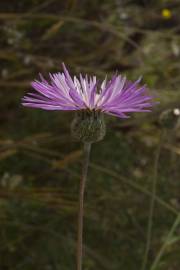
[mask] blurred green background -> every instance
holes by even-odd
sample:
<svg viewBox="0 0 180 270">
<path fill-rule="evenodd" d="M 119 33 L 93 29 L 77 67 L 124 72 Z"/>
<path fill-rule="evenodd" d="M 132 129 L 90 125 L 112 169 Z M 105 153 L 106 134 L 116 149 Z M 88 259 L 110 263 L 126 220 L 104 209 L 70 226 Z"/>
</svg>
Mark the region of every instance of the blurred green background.
<svg viewBox="0 0 180 270">
<path fill-rule="evenodd" d="M 164 110 L 177 108 L 180 104 L 180 4 L 179 0 L 16 0 L 0 0 L 0 95 L 1 99 L 0 112 L 0 270 L 66 270 L 75 269 L 75 255 L 78 189 L 81 172 L 82 145 L 73 141 L 70 135 L 70 123 L 74 117 L 72 112 L 49 112 L 24 108 L 21 104 L 21 98 L 30 88 L 30 82 L 41 72 L 46 76 L 50 72 L 61 71 L 61 62 L 65 62 L 73 74 L 84 73 L 95 74 L 100 78 L 118 71 L 133 80 L 142 75 L 143 80 L 157 97 L 160 103 L 151 114 L 133 114 L 129 120 L 107 117 L 107 135 L 103 141 L 93 145 L 88 181 L 86 187 L 84 241 L 85 253 L 83 270 L 141 270 L 146 245 L 150 202 L 153 196 L 152 185 L 157 179 L 157 190 L 150 247 L 146 266 L 144 270 L 149 270 L 157 256 L 163 250 L 155 270 L 180 270 L 180 228 L 177 218 L 180 211 L 180 133 L 177 126 L 167 130 L 165 136 L 161 136 L 164 129 L 159 123 L 159 116 Z M 172 228 L 171 234 L 167 237 Z"/>
</svg>

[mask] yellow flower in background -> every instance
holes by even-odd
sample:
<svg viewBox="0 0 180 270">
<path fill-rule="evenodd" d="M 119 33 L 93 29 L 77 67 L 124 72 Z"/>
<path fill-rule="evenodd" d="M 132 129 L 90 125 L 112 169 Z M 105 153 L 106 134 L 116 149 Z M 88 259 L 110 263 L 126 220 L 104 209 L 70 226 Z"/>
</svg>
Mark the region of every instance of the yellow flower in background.
<svg viewBox="0 0 180 270">
<path fill-rule="evenodd" d="M 163 18 L 166 19 L 170 19 L 172 17 L 172 13 L 171 10 L 167 9 L 163 9 L 161 13 Z"/>
</svg>

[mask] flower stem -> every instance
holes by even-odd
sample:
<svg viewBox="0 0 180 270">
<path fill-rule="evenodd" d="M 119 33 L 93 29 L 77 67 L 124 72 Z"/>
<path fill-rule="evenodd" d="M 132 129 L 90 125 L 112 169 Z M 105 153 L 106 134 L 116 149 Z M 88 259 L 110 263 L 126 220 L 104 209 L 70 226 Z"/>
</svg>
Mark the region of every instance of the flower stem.
<svg viewBox="0 0 180 270">
<path fill-rule="evenodd" d="M 165 132 L 165 130 L 162 130 L 160 136 L 159 143 L 155 154 L 154 169 L 154 173 L 152 181 L 152 197 L 150 203 L 149 218 L 148 222 L 147 235 L 147 239 L 145 251 L 143 262 L 141 270 L 145 270 L 147 265 L 148 257 L 150 249 L 152 235 L 153 221 L 154 211 L 156 199 L 157 184 L 159 159 L 160 159 L 160 155 L 162 144 L 164 140 Z"/>
<path fill-rule="evenodd" d="M 77 246 L 77 270 L 82 270 L 82 265 L 83 247 L 83 225 L 84 207 L 84 198 L 85 184 L 86 182 L 88 169 L 90 152 L 91 148 L 91 143 L 84 143 L 84 147 L 83 152 L 84 156 L 82 172 L 82 177 L 80 182 L 79 195 L 78 217 L 78 227 Z"/>
<path fill-rule="evenodd" d="M 159 263 L 166 249 L 169 245 L 170 240 L 172 239 L 175 231 L 179 225 L 180 223 L 180 213 L 176 218 L 166 238 L 155 259 L 151 266 L 150 270 L 155 270 Z"/>
</svg>

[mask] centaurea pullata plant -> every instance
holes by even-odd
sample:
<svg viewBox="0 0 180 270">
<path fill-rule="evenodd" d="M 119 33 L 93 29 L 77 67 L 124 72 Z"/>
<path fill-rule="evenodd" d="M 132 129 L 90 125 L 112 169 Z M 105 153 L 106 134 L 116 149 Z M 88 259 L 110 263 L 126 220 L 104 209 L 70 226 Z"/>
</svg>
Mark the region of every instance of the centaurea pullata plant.
<svg viewBox="0 0 180 270">
<path fill-rule="evenodd" d="M 83 238 L 83 226 L 84 198 L 85 184 L 87 177 L 89 158 L 92 143 L 102 140 L 105 135 L 105 129 L 104 114 L 112 115 L 121 118 L 128 118 L 128 113 L 135 112 L 149 112 L 151 108 L 154 104 L 152 96 L 148 94 L 146 86 L 139 86 L 140 79 L 134 82 L 129 81 L 123 76 L 116 74 L 108 81 L 106 77 L 101 83 L 97 80 L 96 76 L 75 76 L 72 78 L 64 64 L 63 65 L 63 72 L 61 73 L 50 74 L 50 81 L 45 80 L 41 74 L 40 76 L 40 80 L 33 81 L 31 84 L 35 91 L 27 94 L 22 100 L 22 104 L 27 107 L 38 108 L 46 110 L 52 110 L 75 111 L 75 116 L 72 122 L 71 129 L 73 137 L 83 143 L 84 155 L 84 159 L 82 173 L 82 177 L 80 183 L 79 198 L 78 221 L 77 252 L 77 270 L 82 270 Z"/>
</svg>

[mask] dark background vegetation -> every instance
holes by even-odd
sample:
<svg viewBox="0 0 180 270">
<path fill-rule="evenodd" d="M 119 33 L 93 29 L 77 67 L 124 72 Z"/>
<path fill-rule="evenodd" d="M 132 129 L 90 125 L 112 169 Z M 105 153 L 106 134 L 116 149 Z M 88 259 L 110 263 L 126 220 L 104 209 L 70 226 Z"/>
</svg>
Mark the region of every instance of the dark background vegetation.
<svg viewBox="0 0 180 270">
<path fill-rule="evenodd" d="M 180 2 L 176 0 L 142 0 L 137 1 L 117 0 L 0 0 L 0 185 L 0 270 L 66 270 L 75 269 L 75 253 L 78 187 L 81 170 L 81 160 L 82 156 L 81 145 L 71 139 L 69 127 L 74 114 L 70 112 L 51 112 L 22 108 L 21 98 L 30 88 L 30 81 L 37 77 L 39 72 L 47 76 L 49 72 L 61 71 L 61 62 L 65 62 L 73 73 L 81 73 L 95 74 L 102 79 L 106 74 L 111 75 L 115 70 L 127 75 L 129 79 L 136 79 L 143 74 L 143 82 L 147 84 L 157 96 L 160 102 L 151 114 L 135 114 L 128 120 L 107 117 L 107 135 L 103 141 L 93 145 L 85 205 L 85 247 L 84 270 L 137 270 L 141 269 L 147 238 L 147 229 L 150 201 L 152 197 L 152 184 L 154 177 L 154 164 L 162 129 L 158 120 L 162 111 L 178 107 L 180 95 Z M 180 134 L 178 128 L 169 130 L 163 140 L 158 161 L 157 194 L 155 205 L 151 246 L 146 269 L 150 268 L 165 240 L 180 210 L 180 175 L 179 171 L 180 161 Z M 180 270 L 179 243 L 180 228 L 177 226 L 162 255 L 156 270 Z"/>
</svg>

